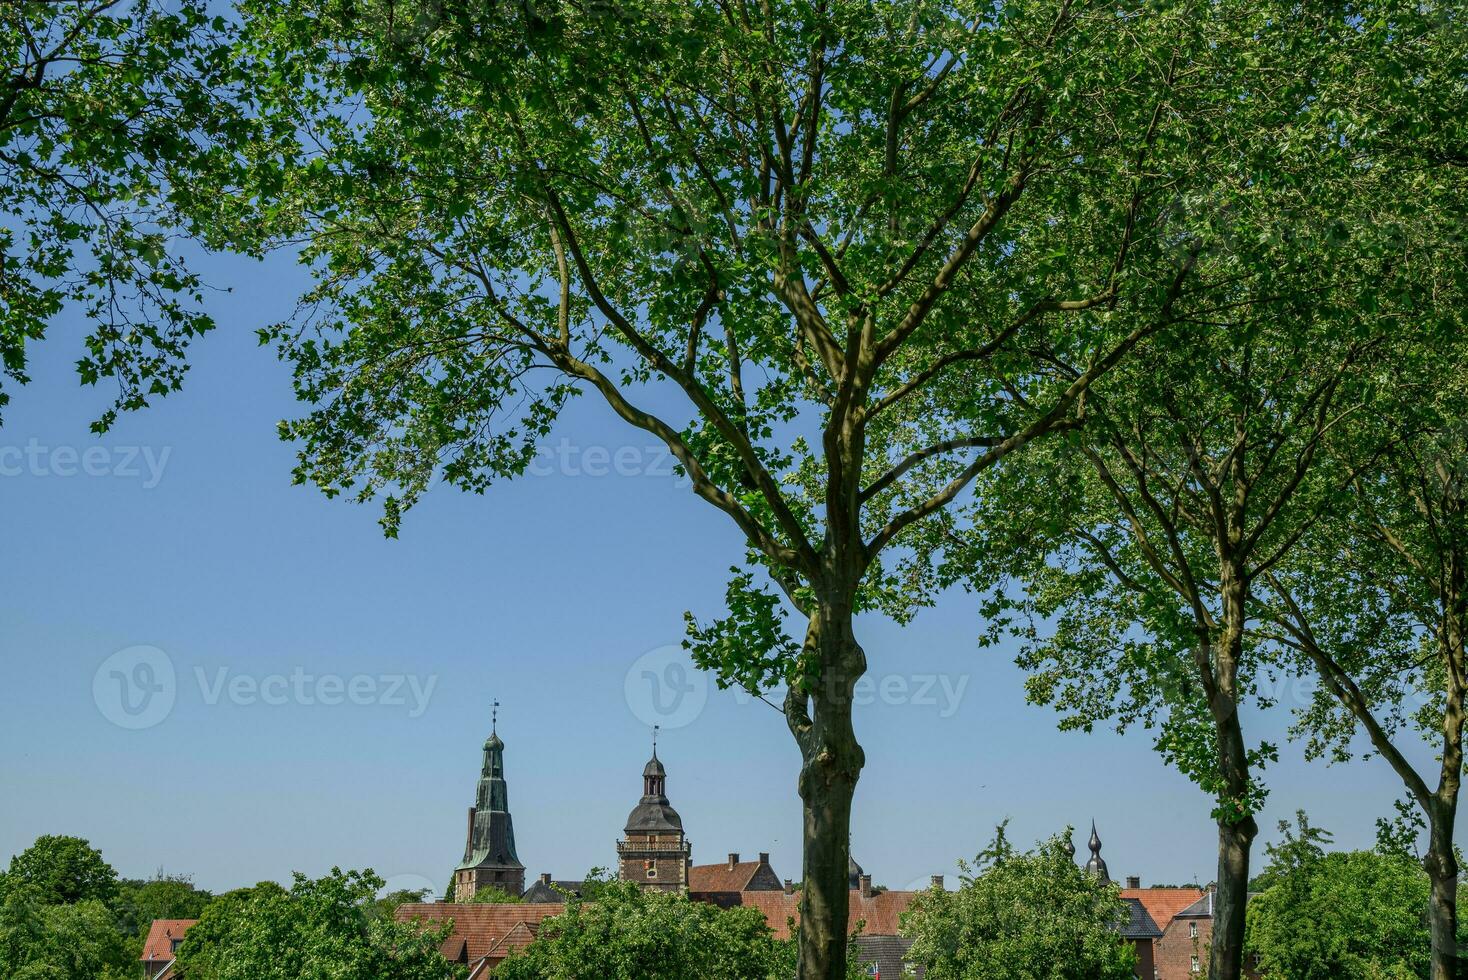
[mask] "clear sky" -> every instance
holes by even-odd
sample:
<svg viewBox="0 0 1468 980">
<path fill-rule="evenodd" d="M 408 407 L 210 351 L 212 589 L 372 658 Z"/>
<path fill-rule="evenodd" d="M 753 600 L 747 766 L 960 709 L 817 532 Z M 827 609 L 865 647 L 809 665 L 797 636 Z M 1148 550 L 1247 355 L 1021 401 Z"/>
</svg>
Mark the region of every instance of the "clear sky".
<svg viewBox="0 0 1468 980">
<path fill-rule="evenodd" d="M 665 456 L 587 397 L 571 406 L 536 473 L 477 497 L 439 488 L 404 523 L 400 541 L 384 540 L 374 511 L 290 485 L 293 449 L 276 438 L 275 422 L 294 412 L 287 370 L 254 341 L 253 329 L 287 314 L 304 276 L 282 258 L 263 265 L 232 260 L 209 263 L 210 279 L 235 288 L 210 301 L 221 328 L 197 344 L 186 389 L 96 438 L 87 429 L 108 399 L 75 381 L 82 323 L 63 319 L 35 354 L 33 386 L 16 390 L 0 434 L 0 496 L 6 558 L 0 577 L 0 859 L 48 832 L 88 837 L 126 877 L 181 871 L 211 889 L 368 866 L 396 885 L 443 887 L 460 856 L 492 700 L 499 699 L 511 805 L 526 873 L 571 878 L 614 861 L 614 842 L 639 795 L 652 722 L 668 724 L 659 749 L 698 864 L 769 850 L 779 875 L 799 878 L 798 755 L 779 715 L 765 704 L 718 689 L 676 656 L 684 612 L 717 613 L 727 570 L 743 554 L 738 533 L 672 476 Z M 956 592 L 904 629 L 873 617 L 861 626 L 874 680 L 856 714 L 867 761 L 854 812 L 853 851 L 880 885 L 907 888 L 977 853 L 1002 819 L 1023 843 L 1075 824 L 1079 851 L 1094 817 L 1113 876 L 1174 883 L 1212 880 L 1216 838 L 1206 798 L 1153 752 L 1149 733 L 1060 734 L 1050 710 L 1026 706 L 1011 652 L 977 648 L 977 603 Z M 1283 744 L 1263 828 L 1303 807 L 1345 847 L 1365 847 L 1402 786 L 1380 759 L 1330 769 Z M 1249 718 L 1252 734 L 1283 740 L 1288 717 Z M 1299 684 L 1284 685 L 1283 705 L 1300 702 Z"/>
</svg>

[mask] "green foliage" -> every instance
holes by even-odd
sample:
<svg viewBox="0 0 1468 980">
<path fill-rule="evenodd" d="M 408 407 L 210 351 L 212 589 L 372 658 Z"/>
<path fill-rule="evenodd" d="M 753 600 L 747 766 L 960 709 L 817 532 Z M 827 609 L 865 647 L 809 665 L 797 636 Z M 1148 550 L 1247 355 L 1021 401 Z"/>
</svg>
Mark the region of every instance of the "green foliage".
<svg viewBox="0 0 1468 980">
<path fill-rule="evenodd" d="M 443 934 L 387 919 L 378 914 L 375 897 L 383 882 L 370 872 L 335 871 L 316 881 L 297 874 L 291 890 L 268 882 L 217 898 L 186 936 L 177 953 L 178 971 L 194 980 L 450 980 L 462 976 L 462 968 L 448 963 L 438 950 Z"/>
<path fill-rule="evenodd" d="M 726 910 L 678 896 L 643 891 L 635 883 L 607 882 L 601 884 L 595 904 L 571 899 L 564 914 L 543 922 L 536 940 L 522 954 L 512 957 L 496 973 L 497 980 L 758 980 L 789 980 L 795 969 L 793 944 L 777 942 L 758 909 L 740 907 Z"/>
<path fill-rule="evenodd" d="M 92 900 L 110 904 L 117 893 L 117 873 L 86 840 L 68 836 L 43 835 L 22 853 L 12 858 L 6 879 L 11 886 L 28 885 L 36 889 L 38 900 L 47 905 L 69 904 Z"/>
<path fill-rule="evenodd" d="M 88 899 L 72 904 L 47 904 L 45 891 L 33 885 L 8 879 L 0 887 L 0 973 L 15 980 L 121 980 L 132 977 L 137 966 L 115 924 L 111 911 L 98 900 Z"/>
<path fill-rule="evenodd" d="M 1417 862 L 1403 855 L 1372 852 L 1326 853 L 1321 845 L 1330 835 L 1311 829 L 1301 814 L 1298 834 L 1282 822 L 1283 843 L 1268 849 L 1272 860 L 1260 878 L 1265 890 L 1251 899 L 1247 911 L 1247 946 L 1258 957 L 1262 975 L 1293 980 L 1411 980 L 1428 977 L 1430 937 L 1425 915 L 1430 889 L 1429 879 Z"/>
<path fill-rule="evenodd" d="M 1130 916 L 1114 885 L 1103 885 L 1077 864 L 1064 846 L 1065 837 L 1052 838 L 1030 853 L 1018 853 L 1009 843 L 1002 825 L 993 843 L 970 865 L 964 862 L 961 888 L 950 893 L 936 888 L 917 896 L 903 919 L 902 932 L 914 940 L 909 960 L 922 966 L 929 980 L 987 980 L 996 976 L 1022 980 L 1127 980 L 1135 975 L 1135 949 L 1118 934 Z"/>
<path fill-rule="evenodd" d="M 210 187 L 229 182 L 233 151 L 252 127 L 247 99 L 235 100 L 227 23 L 211 15 L 206 0 L 124 0 L 102 4 L 83 0 L 7 0 L 0 13 L 0 217 L 0 369 L 9 381 L 27 382 L 27 347 L 44 336 L 48 324 L 67 303 L 78 303 L 90 323 L 77 373 L 87 385 L 109 378 L 118 388 L 113 404 L 92 427 L 105 431 L 119 410 L 135 409 L 181 386 L 187 345 L 214 324 L 199 308 L 204 287 L 178 255 L 178 239 L 200 231 L 194 222 L 214 209 Z M 0 407 L 10 397 L 0 388 Z"/>
<path fill-rule="evenodd" d="M 386 920 L 391 920 L 399 907 L 405 904 L 416 904 L 428 901 L 432 889 L 425 888 L 416 890 L 402 889 L 387 893 L 373 902 L 369 910 L 369 915 L 375 918 Z"/>
<path fill-rule="evenodd" d="M 112 904 L 124 936 L 144 937 L 155 919 L 198 919 L 213 897 L 210 893 L 195 886 L 190 877 L 183 875 L 165 875 L 161 870 L 154 878 L 146 881 L 130 880 L 121 881 Z"/>
<path fill-rule="evenodd" d="M 492 885 L 488 885 L 481 888 L 468 900 L 470 904 L 519 904 L 523 901 L 520 896 L 511 894 L 499 887 Z"/>
</svg>

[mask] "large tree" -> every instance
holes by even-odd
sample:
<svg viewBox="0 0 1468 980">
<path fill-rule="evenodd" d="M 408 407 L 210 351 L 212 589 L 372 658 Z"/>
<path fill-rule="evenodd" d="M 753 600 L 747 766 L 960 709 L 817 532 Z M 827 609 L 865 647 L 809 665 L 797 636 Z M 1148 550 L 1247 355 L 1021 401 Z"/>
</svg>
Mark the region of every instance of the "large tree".
<svg viewBox="0 0 1468 980">
<path fill-rule="evenodd" d="M 90 900 L 111 903 L 117 892 L 117 873 L 87 840 L 63 835 L 43 835 L 24 851 L 12 857 L 6 877 L 8 884 L 33 886 L 44 904 L 68 904 Z"/>
<path fill-rule="evenodd" d="M 1235 978 L 1241 970 L 1245 905 L 1256 814 L 1266 794 L 1261 770 L 1275 755 L 1275 746 L 1248 738 L 1244 711 L 1251 702 L 1272 703 L 1259 684 L 1279 649 L 1259 633 L 1255 597 L 1265 579 L 1293 554 L 1359 472 L 1325 448 L 1331 432 L 1372 405 L 1382 359 L 1384 322 L 1365 310 L 1391 277 L 1375 246 L 1354 252 L 1374 234 L 1363 230 L 1351 246 L 1291 237 L 1275 242 L 1278 276 L 1249 289 L 1236 307 L 1170 330 L 1091 395 L 1086 428 L 996 475 L 986 505 L 1004 504 L 1011 522 L 986 524 L 969 561 L 998 606 L 1015 608 L 1030 699 L 1062 711 L 1062 727 L 1088 731 L 1101 722 L 1158 729 L 1157 750 L 1212 798 L 1219 842 L 1217 908 L 1209 975 Z"/>
<path fill-rule="evenodd" d="M 1354 466 L 1367 454 L 1380 461 L 1356 480 L 1296 553 L 1261 582 L 1258 614 L 1306 672 L 1314 671 L 1322 682 L 1312 701 L 1301 707 L 1298 730 L 1309 739 L 1308 752 L 1342 763 L 1360 751 L 1357 735 L 1365 734 L 1367 749 L 1390 764 L 1426 821 L 1429 841 L 1423 861 L 1429 877 L 1434 980 L 1449 980 L 1462 974 L 1456 905 L 1460 871 L 1454 839 L 1463 771 L 1465 711 L 1468 703 L 1468 483 L 1468 429 L 1462 416 L 1468 360 L 1462 349 L 1460 319 L 1450 316 L 1430 347 L 1408 347 L 1391 377 L 1390 394 L 1371 414 L 1342 429 L 1334 449 Z M 1413 760 L 1425 737 L 1437 752 L 1433 762 Z"/>
<path fill-rule="evenodd" d="M 102 431 L 120 410 L 138 408 L 181 385 L 187 343 L 213 324 L 201 306 L 203 285 L 182 261 L 177 243 L 197 230 L 193 220 L 211 207 L 201 188 L 215 186 L 250 124 L 232 94 L 227 24 L 210 15 L 208 0 L 10 0 L 0 5 L 0 360 L 4 379 L 27 382 L 28 347 L 42 338 L 54 317 L 70 302 L 87 316 L 88 328 L 77 370 L 86 384 L 112 378 L 118 389 L 111 406 L 93 426 Z M 0 386 L 0 408 L 10 395 Z"/>
<path fill-rule="evenodd" d="M 282 427 L 302 447 L 297 478 L 361 500 L 384 497 L 388 532 L 437 479 L 474 491 L 522 471 L 569 396 L 586 392 L 669 446 L 697 496 L 728 516 L 748 542 L 748 566 L 729 584 L 729 616 L 691 626 L 693 655 L 724 682 L 762 691 L 785 682 L 784 718 L 801 752 L 804 849 L 800 978 L 835 980 L 845 967 L 849 811 L 864 757 L 852 724 L 852 690 L 867 668 L 855 617 L 878 608 L 902 619 L 930 597 L 932 580 L 901 558 L 915 530 L 938 522 L 980 475 L 1042 437 L 1078 424 L 1088 390 L 1152 333 L 1202 311 L 1223 286 L 1252 279 L 1214 220 L 1220 207 L 1247 212 L 1273 163 L 1259 132 L 1286 128 L 1295 93 L 1252 78 L 1248 48 L 1268 18 L 1257 5 L 1140 4 L 813 0 L 420 5 L 381 0 L 252 0 L 244 5 L 266 113 L 291 120 L 297 139 L 265 146 L 235 229 L 250 247 L 295 243 L 318 276 L 298 319 L 262 334 L 280 342 L 310 413 Z M 795 638 L 784 627 L 791 609 L 804 621 Z"/>
</svg>

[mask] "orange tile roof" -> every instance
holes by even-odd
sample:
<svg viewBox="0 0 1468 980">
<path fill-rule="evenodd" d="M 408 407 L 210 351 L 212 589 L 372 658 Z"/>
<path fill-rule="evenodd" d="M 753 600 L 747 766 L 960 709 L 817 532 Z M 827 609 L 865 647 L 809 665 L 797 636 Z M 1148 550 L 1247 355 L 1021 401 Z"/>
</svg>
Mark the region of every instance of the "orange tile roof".
<svg viewBox="0 0 1468 980">
<path fill-rule="evenodd" d="M 1204 894 L 1203 890 L 1195 887 L 1180 887 L 1178 888 L 1127 888 L 1121 890 L 1121 897 L 1139 900 L 1160 929 L 1165 932 L 1168 925 L 1177 914 L 1201 898 Z"/>
<path fill-rule="evenodd" d="M 859 923 L 865 923 L 862 931 L 864 935 L 898 935 L 901 916 L 907 909 L 918 892 L 904 891 L 886 891 L 873 894 L 870 898 L 862 898 L 859 891 L 853 889 L 849 894 L 848 934 L 855 932 Z M 760 908 L 778 938 L 785 939 L 790 937 L 789 923 L 792 919 L 798 924 L 800 893 L 787 894 L 783 891 L 743 892 L 742 905 Z"/>
<path fill-rule="evenodd" d="M 401 905 L 394 916 L 399 922 L 422 921 L 436 925 L 451 921 L 454 928 L 441 947 L 443 954 L 452 961 L 473 963 L 487 956 L 503 956 L 507 948 L 517 948 L 528 943 L 544 919 L 563 913 L 565 906 L 561 904 L 479 904 L 424 903 Z"/>
<path fill-rule="evenodd" d="M 688 890 L 693 893 L 726 892 L 743 892 L 761 866 L 759 861 L 737 863 L 731 867 L 728 863 L 692 866 L 689 870 Z"/>
<path fill-rule="evenodd" d="M 140 958 L 143 962 L 156 961 L 170 961 L 174 959 L 172 944 L 174 939 L 182 939 L 187 930 L 197 923 L 196 919 L 160 920 L 154 920 L 151 926 Z"/>
</svg>

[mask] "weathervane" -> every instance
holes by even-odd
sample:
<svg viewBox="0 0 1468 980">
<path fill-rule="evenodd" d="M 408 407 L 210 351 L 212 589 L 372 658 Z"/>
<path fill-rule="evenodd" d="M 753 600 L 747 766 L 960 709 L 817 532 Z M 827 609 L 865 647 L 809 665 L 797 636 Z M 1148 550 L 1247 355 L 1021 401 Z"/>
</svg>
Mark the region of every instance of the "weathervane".
<svg viewBox="0 0 1468 980">
<path fill-rule="evenodd" d="M 492 734 L 497 734 L 497 710 L 500 704 L 497 699 L 493 701 L 492 708 Z"/>
<path fill-rule="evenodd" d="M 660 725 L 653 725 L 653 754 L 655 758 L 656 756 L 657 740 L 660 729 Z"/>
</svg>

